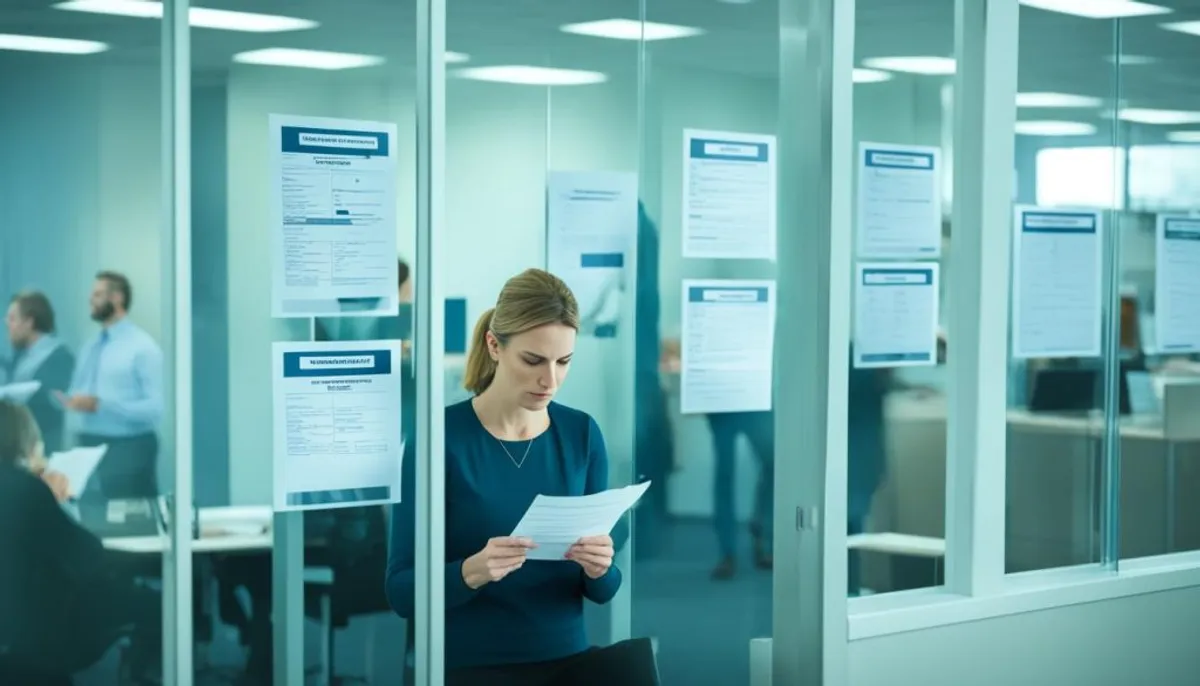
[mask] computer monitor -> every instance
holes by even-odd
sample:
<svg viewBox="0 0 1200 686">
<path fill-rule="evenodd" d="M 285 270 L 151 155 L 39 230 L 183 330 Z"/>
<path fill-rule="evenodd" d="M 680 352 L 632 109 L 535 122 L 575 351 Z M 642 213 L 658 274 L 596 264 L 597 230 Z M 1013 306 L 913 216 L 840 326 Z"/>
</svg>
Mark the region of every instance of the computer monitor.
<svg viewBox="0 0 1200 686">
<path fill-rule="evenodd" d="M 1051 368 L 1041 370 L 1036 374 L 1029 405 L 1030 410 L 1036 412 L 1082 413 L 1103 408 L 1104 391 L 1103 384 L 1104 376 L 1099 368 Z M 1118 392 L 1119 412 L 1122 416 L 1132 414 L 1128 377 L 1129 371 L 1136 366 L 1122 362 L 1119 372 Z"/>
</svg>

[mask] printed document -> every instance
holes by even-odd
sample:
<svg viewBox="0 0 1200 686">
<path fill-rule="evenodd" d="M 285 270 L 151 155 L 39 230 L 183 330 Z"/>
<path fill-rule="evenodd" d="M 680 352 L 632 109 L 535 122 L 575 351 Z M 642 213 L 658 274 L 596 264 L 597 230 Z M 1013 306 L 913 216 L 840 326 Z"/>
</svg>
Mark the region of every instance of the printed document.
<svg viewBox="0 0 1200 686">
<path fill-rule="evenodd" d="M 274 506 L 276 511 L 332 508 L 399 501 L 404 438 L 398 426 L 401 410 L 401 353 L 399 340 L 376 341 L 312 342 L 275 342 L 273 351 L 274 459 Z"/>
<path fill-rule="evenodd" d="M 47 461 L 47 471 L 57 472 L 66 477 L 69 485 L 69 493 L 72 498 L 78 498 L 83 492 L 107 450 L 107 444 L 91 447 L 79 447 L 69 450 L 56 453 L 49 457 Z"/>
<path fill-rule="evenodd" d="M 531 539 L 538 547 L 528 551 L 526 558 L 533 560 L 562 560 L 571 546 L 583 537 L 609 534 L 625 512 L 635 504 L 650 486 L 650 481 L 585 496 L 554 496 L 538 495 L 510 535 Z"/>
<path fill-rule="evenodd" d="M 397 130 L 395 124 L 350 120 L 274 115 L 270 116 L 271 166 L 273 275 L 272 310 L 275 317 L 396 315 L 398 311 L 397 217 Z"/>
<path fill-rule="evenodd" d="M 40 381 L 30 381 L 26 382 L 19 382 L 0 386 L 0 400 L 7 400 L 19 404 L 24 404 L 40 389 L 42 385 Z"/>
</svg>

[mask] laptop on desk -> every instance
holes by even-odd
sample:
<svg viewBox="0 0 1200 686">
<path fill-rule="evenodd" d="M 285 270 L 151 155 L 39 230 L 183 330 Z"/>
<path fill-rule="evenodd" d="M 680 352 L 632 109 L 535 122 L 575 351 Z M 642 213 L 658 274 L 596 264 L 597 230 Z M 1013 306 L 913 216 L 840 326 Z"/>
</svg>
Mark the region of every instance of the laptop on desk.
<svg viewBox="0 0 1200 686">
<path fill-rule="evenodd" d="M 1104 376 L 1098 368 L 1065 368 L 1061 369 L 1043 369 L 1036 374 L 1028 408 L 1034 413 L 1051 413 L 1069 416 L 1084 416 L 1103 408 L 1104 391 L 1102 383 Z M 1122 364 L 1118 386 L 1120 415 L 1130 415 L 1132 411 L 1127 371 Z"/>
<path fill-rule="evenodd" d="M 81 525 L 99 538 L 158 537 L 165 532 L 162 521 L 158 498 L 117 499 L 116 500 L 88 499 L 81 501 L 78 506 Z"/>
</svg>

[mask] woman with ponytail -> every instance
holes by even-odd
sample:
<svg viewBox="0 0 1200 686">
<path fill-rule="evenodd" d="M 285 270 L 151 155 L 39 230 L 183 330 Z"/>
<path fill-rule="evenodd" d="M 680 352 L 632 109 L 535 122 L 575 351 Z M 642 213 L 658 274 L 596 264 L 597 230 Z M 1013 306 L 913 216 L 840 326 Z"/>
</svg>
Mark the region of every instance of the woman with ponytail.
<svg viewBox="0 0 1200 686">
<path fill-rule="evenodd" d="M 445 660 L 447 686 L 483 685 L 620 684 L 635 686 L 658 683 L 649 642 L 643 639 L 598 649 L 589 648 L 583 617 L 584 599 L 607 604 L 621 587 L 621 572 L 613 563 L 613 541 L 607 534 L 578 540 L 560 561 L 526 560 L 526 555 L 538 542 L 509 536 L 537 494 L 578 497 L 607 490 L 609 465 L 604 440 L 595 421 L 585 413 L 553 402 L 569 371 L 579 325 L 578 305 L 566 283 L 544 270 L 530 269 L 507 281 L 494 307 L 479 318 L 471 343 L 463 384 L 474 397 L 445 409 Z M 415 613 L 413 460 L 407 460 L 403 501 L 396 506 L 386 584 L 389 601 L 397 614 L 410 619 Z"/>
</svg>

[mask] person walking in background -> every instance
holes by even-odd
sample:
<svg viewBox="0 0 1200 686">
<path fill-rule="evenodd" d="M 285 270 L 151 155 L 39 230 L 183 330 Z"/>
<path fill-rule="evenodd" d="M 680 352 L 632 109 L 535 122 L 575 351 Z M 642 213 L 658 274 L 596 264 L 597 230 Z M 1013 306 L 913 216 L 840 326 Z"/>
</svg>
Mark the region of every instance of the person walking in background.
<svg viewBox="0 0 1200 686">
<path fill-rule="evenodd" d="M 885 369 L 857 369 L 852 366 L 849 371 L 848 390 L 848 420 L 847 451 L 848 467 L 847 533 L 851 536 L 864 532 L 874 497 L 886 475 L 885 408 L 886 396 L 892 384 L 891 370 Z M 848 592 L 852 597 L 861 593 L 860 553 L 851 549 L 848 554 Z M 854 360 L 853 349 L 849 359 Z"/>
<path fill-rule="evenodd" d="M 735 575 L 738 541 L 735 500 L 737 441 L 739 435 L 745 435 L 759 463 L 759 471 L 751 520 L 749 526 L 752 541 L 754 565 L 760 569 L 769 570 L 773 568 L 772 541 L 773 534 L 775 426 L 773 412 L 732 412 L 706 414 L 712 435 L 715 466 L 714 481 L 714 520 L 721 557 L 712 572 L 712 578 L 716 580 L 730 579 Z"/>
<path fill-rule="evenodd" d="M 66 391 L 70 384 L 76 360 L 70 351 L 55 335 L 55 313 L 49 300 L 43 293 L 35 291 L 22 291 L 12 298 L 6 316 L 7 334 L 15 354 L 5 370 L 9 383 L 38 382 L 41 386 L 29 399 L 26 404 L 40 430 L 46 453 L 52 454 L 61 450 L 64 444 L 64 412 L 62 406 L 54 400 L 54 394 Z"/>
<path fill-rule="evenodd" d="M 106 444 L 109 448 L 95 473 L 101 495 L 109 499 L 149 497 L 157 494 L 156 462 L 158 451 L 158 426 L 163 414 L 163 356 L 160 348 L 150 335 L 130 321 L 127 316 L 133 301 L 131 284 L 123 274 L 104 270 L 97 275 L 90 298 L 91 316 L 103 329 L 82 348 L 69 394 L 60 394 L 60 400 L 65 408 L 79 415 L 77 443 L 87 446 Z"/>
</svg>

